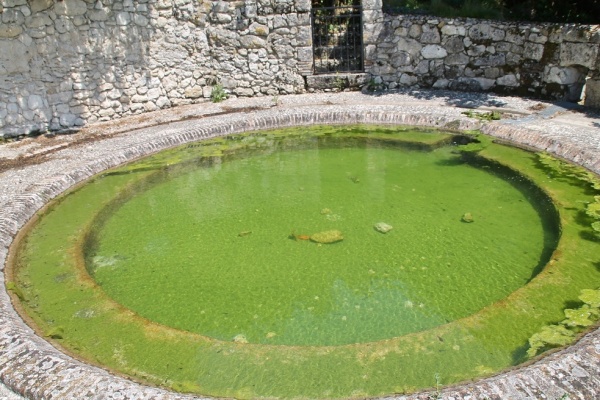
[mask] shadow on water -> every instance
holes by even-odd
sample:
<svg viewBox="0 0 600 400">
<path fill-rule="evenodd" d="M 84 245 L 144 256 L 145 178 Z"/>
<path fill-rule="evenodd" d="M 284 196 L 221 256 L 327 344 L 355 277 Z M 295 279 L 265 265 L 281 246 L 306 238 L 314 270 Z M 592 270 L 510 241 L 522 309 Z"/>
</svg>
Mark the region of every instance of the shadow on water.
<svg viewBox="0 0 600 400">
<path fill-rule="evenodd" d="M 527 351 L 530 347 L 529 343 L 527 342 L 521 346 L 517 347 L 513 352 L 511 356 L 512 358 L 512 364 L 514 365 L 518 365 L 522 363 L 527 361 L 529 358 L 527 354 Z"/>
</svg>

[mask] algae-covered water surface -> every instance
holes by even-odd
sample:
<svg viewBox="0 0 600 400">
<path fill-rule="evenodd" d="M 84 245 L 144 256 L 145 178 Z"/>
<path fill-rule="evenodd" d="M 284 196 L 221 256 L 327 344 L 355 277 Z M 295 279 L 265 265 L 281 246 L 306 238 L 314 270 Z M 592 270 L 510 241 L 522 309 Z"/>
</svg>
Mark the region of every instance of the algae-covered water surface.
<svg viewBox="0 0 600 400">
<path fill-rule="evenodd" d="M 243 398 L 271 397 L 338 398 L 374 396 L 413 391 L 435 385 L 437 375 L 444 385 L 487 375 L 527 361 L 528 339 L 546 325 L 561 321 L 566 304 L 578 301 L 580 290 L 600 287 L 599 244 L 582 214 L 597 193 L 588 180 L 560 174 L 536 154 L 491 143 L 487 138 L 475 139 L 462 135 L 395 127 L 311 127 L 230 136 L 183 146 L 107 172 L 50 205 L 20 243 L 12 270 L 13 288 L 36 328 L 69 352 L 143 381 L 207 395 Z"/>
</svg>

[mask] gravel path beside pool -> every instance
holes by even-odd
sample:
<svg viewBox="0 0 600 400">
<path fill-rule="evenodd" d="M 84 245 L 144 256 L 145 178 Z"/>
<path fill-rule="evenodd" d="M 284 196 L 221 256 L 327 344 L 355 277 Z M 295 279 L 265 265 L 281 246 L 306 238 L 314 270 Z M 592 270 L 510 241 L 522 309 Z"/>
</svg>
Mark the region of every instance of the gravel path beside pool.
<svg viewBox="0 0 600 400">
<path fill-rule="evenodd" d="M 577 106 L 485 94 L 414 90 L 405 92 L 386 92 L 382 94 L 330 93 L 228 100 L 220 104 L 204 103 L 180 107 L 89 126 L 78 133 L 25 139 L 0 145 L 0 262 L 3 271 L 10 243 L 20 228 L 44 204 L 70 187 L 103 170 L 174 145 L 230 133 L 295 125 L 309 125 L 323 123 L 379 123 L 421 125 L 466 129 L 480 129 L 494 136 L 547 151 L 585 166 L 600 174 L 600 114 Z M 0 399 L 181 399 L 196 398 L 138 384 L 83 363 L 63 354 L 34 333 L 13 310 L 4 286 L 4 274 L 0 274 L 0 381 Z M 440 392 L 391 397 L 399 399 L 559 399 L 566 394 L 571 399 L 600 399 L 600 328 L 569 348 L 551 355 L 534 364 L 473 383 L 445 389 Z M 461 114 L 469 109 L 481 113 L 495 111 L 504 113 L 500 121 L 484 122 Z"/>
</svg>

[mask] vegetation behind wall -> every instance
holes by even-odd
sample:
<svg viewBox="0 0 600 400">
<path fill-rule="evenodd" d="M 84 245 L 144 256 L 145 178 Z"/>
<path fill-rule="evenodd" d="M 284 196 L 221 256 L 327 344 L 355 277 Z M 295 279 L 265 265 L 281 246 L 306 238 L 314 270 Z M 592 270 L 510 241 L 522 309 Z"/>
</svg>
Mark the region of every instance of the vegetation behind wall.
<svg viewBox="0 0 600 400">
<path fill-rule="evenodd" d="M 600 0 L 384 0 L 384 9 L 394 13 L 429 14 L 444 17 L 465 17 L 504 20 L 575 23 L 600 23 Z"/>
</svg>

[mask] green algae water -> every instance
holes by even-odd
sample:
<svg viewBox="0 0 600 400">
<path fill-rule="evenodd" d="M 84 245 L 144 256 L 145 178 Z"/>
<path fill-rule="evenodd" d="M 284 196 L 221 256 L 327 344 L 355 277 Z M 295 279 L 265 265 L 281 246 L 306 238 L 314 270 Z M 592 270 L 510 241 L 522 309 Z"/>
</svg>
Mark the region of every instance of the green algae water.
<svg viewBox="0 0 600 400">
<path fill-rule="evenodd" d="M 580 215 L 595 193 L 586 182 L 551 175 L 533 154 L 491 143 L 476 154 L 463 151 L 470 139 L 441 132 L 410 130 L 406 128 L 356 126 L 307 128 L 231 136 L 181 147 L 108 172 L 57 201 L 33 227 L 20 247 L 14 278 L 26 310 L 40 330 L 69 352 L 143 381 L 207 395 L 246 398 L 268 397 L 343 398 L 405 393 L 433 386 L 438 375 L 444 385 L 487 375 L 526 361 L 527 339 L 541 327 L 560 320 L 566 302 L 575 301 L 580 290 L 600 286 L 599 242 L 583 238 L 590 225 Z M 336 243 L 319 243 L 317 233 L 337 231 Z M 381 223 L 392 229 L 382 233 Z"/>
</svg>

